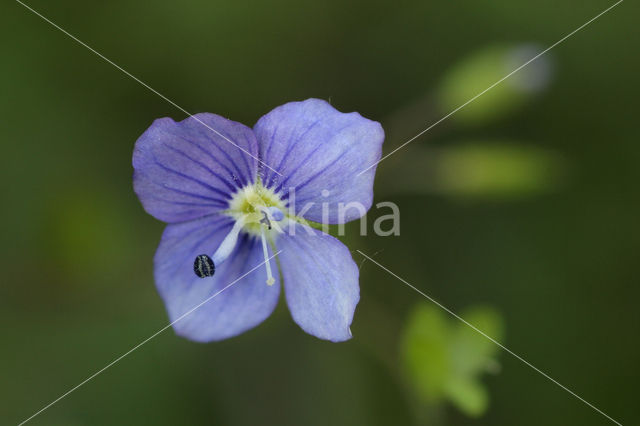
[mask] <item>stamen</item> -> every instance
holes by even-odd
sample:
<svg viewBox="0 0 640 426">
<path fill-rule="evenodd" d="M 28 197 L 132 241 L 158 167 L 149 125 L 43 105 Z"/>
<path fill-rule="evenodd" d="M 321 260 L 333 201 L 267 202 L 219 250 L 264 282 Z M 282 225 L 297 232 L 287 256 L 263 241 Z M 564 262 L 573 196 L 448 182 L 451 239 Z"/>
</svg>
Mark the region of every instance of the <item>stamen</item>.
<svg viewBox="0 0 640 426">
<path fill-rule="evenodd" d="M 264 217 L 258 223 L 265 224 L 268 228 L 270 231 L 272 228 L 270 220 L 267 212 L 263 210 L 262 212 Z"/>
<path fill-rule="evenodd" d="M 269 220 L 279 222 L 284 218 L 284 214 L 279 208 L 274 206 L 270 207 L 252 205 L 259 211 Z M 261 223 L 263 223 L 262 221 L 261 219 Z"/>
<path fill-rule="evenodd" d="M 269 256 L 265 234 L 264 227 L 261 227 L 261 236 L 263 252 L 267 274 L 267 278 L 266 283 L 271 286 L 275 283 L 275 279 L 272 275 L 270 264 Z"/>
<path fill-rule="evenodd" d="M 247 214 L 239 218 L 235 223 L 231 231 L 229 232 L 213 255 L 212 258 L 214 265 L 218 265 L 222 263 L 231 253 L 236 245 L 239 233 L 245 224 L 247 220 Z"/>
<path fill-rule="evenodd" d="M 194 272 L 198 277 L 203 278 L 209 277 L 214 275 L 215 271 L 215 266 L 213 262 L 209 256 L 205 254 L 201 254 L 196 257 L 194 261 Z"/>
<path fill-rule="evenodd" d="M 194 261 L 194 271 L 197 276 L 201 278 L 210 277 L 214 275 L 216 267 L 227 259 L 233 250 L 237 242 L 238 236 L 240 231 L 247 221 L 247 215 L 238 218 L 231 230 L 227 235 L 211 258 L 204 254 L 198 255 Z"/>
</svg>

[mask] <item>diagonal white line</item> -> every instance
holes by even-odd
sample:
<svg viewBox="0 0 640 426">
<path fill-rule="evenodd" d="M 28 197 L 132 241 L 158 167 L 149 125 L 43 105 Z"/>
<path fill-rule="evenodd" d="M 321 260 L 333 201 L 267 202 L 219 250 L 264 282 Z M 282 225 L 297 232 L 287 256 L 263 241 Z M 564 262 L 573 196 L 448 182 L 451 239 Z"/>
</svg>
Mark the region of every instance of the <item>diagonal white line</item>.
<svg viewBox="0 0 640 426">
<path fill-rule="evenodd" d="M 383 157 L 360 172 L 357 176 L 359 176 L 378 164 L 421 136 L 425 133 L 463 108 L 519 71 L 566 40 L 618 5 L 625 0 L 619 0 L 603 11 L 550 46 L 515 69 L 461 105 L 453 110 L 425 129 Z"/>
<path fill-rule="evenodd" d="M 283 177 L 283 175 L 246 150 L 235 143 L 218 131 L 205 123 L 183 108 L 165 96 L 106 57 L 47 18 L 40 13 L 19 0 L 15 0 L 20 4 L 66 35 L 104 60 L 161 98 L 190 117 L 194 118 L 198 122 L 224 139 L 275 173 Z"/>
<path fill-rule="evenodd" d="M 502 344 L 479 329 L 452 311 L 405 280 L 391 271 L 387 268 L 371 258 L 361 251 L 357 250 L 360 254 L 394 277 L 396 278 L 421 295 L 430 301 L 486 338 L 517 359 L 555 384 L 605 417 L 612 422 L 620 426 L 623 425 L 590 403 L 562 384 L 509 349 Z"/>
<path fill-rule="evenodd" d="M 88 382 L 118 362 L 169 328 L 173 325 L 187 316 L 199 308 L 254 271 L 271 260 L 273 258 L 283 251 L 281 249 L 270 257 L 247 272 L 232 282 L 185 313 L 138 344 L 78 384 L 60 396 L 17 425 L 20 426 L 28 422 Z"/>
</svg>

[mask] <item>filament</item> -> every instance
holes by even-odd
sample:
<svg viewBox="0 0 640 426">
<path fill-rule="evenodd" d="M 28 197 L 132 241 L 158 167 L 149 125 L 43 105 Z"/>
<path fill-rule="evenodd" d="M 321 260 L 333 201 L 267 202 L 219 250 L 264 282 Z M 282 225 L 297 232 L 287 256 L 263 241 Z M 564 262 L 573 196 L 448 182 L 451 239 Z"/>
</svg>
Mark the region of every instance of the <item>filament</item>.
<svg viewBox="0 0 640 426">
<path fill-rule="evenodd" d="M 265 260 L 265 265 L 267 273 L 267 278 L 266 282 L 268 285 L 272 285 L 276 282 L 272 274 L 269 258 L 268 250 L 265 235 L 264 227 L 261 227 L 261 238 L 264 258 Z"/>
<path fill-rule="evenodd" d="M 212 261 L 216 266 L 223 262 L 230 255 L 234 248 L 237 242 L 238 236 L 240 231 L 245 224 L 247 220 L 247 215 L 244 215 L 235 222 L 233 227 L 229 233 L 224 239 L 212 257 Z"/>
</svg>

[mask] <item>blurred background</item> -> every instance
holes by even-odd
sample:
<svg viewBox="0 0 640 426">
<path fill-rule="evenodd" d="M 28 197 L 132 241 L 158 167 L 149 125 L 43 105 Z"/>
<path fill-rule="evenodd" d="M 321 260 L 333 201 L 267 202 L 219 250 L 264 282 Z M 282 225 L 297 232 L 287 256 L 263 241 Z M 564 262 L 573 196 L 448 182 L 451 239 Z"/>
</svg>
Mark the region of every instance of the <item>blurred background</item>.
<svg viewBox="0 0 640 426">
<path fill-rule="evenodd" d="M 623 424 L 637 424 L 637 382 L 640 373 L 638 257 L 640 246 L 638 75 L 637 3 L 625 2 L 379 165 L 375 201 L 394 201 L 401 209 L 400 236 L 358 236 L 355 222 L 344 239 L 360 264 L 360 250 L 459 314 Z M 17 3 L 2 5 L 0 88 L 2 210 L 0 307 L 2 354 L 0 365 L 0 418 L 3 424 L 17 424 L 169 322 L 152 279 L 152 258 L 164 225 L 144 212 L 131 188 L 133 142 L 158 116 L 182 119 L 185 115 Z M 192 113 L 208 111 L 251 125 L 263 114 L 285 102 L 313 97 L 328 99 L 338 110 L 358 112 L 382 123 L 386 132 L 385 153 L 394 149 L 613 3 L 600 0 L 574 2 L 452 1 L 270 1 L 96 2 L 31 0 L 26 3 Z M 354 340 L 336 345 L 307 336 L 293 323 L 283 301 L 267 322 L 235 339 L 206 345 L 185 341 L 168 330 L 31 421 L 43 425 L 130 424 L 303 425 L 605 425 L 609 421 L 367 260 L 361 267 L 361 298 L 352 327 Z M 371 209 L 369 231 L 375 218 L 390 211 Z"/>
</svg>

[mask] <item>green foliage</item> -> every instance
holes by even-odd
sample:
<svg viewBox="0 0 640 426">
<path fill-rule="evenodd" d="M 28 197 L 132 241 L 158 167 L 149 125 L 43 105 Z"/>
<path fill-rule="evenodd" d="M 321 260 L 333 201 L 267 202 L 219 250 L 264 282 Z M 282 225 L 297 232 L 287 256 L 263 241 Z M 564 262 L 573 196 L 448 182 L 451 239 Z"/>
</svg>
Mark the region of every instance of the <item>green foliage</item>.
<svg viewBox="0 0 640 426">
<path fill-rule="evenodd" d="M 487 391 L 479 379 L 483 372 L 494 371 L 497 364 L 496 358 L 499 347 L 467 325 L 454 319 L 449 319 L 446 313 L 436 306 L 421 303 L 413 311 L 406 326 L 402 339 L 401 350 L 403 365 L 407 380 L 421 402 L 429 405 L 440 404 L 445 400 L 450 402 L 467 415 L 475 417 L 483 414 L 487 409 L 489 400 Z M 463 312 L 462 317 L 484 333 L 497 340 L 501 339 L 503 332 L 502 320 L 499 314 L 489 307 L 477 307 Z"/>
<path fill-rule="evenodd" d="M 518 143 L 496 142 L 473 142 L 449 147 L 439 151 L 436 166 L 436 185 L 439 192 L 460 197 L 507 198 L 520 197 L 550 190 L 557 186 L 561 180 L 562 161 L 554 153 L 529 145 Z"/>
<path fill-rule="evenodd" d="M 67 277 L 65 283 L 77 283 L 85 286 L 89 280 L 93 286 L 100 282 L 100 277 L 110 272 L 95 273 L 107 264 L 109 268 L 125 268 L 129 260 L 135 243 L 129 241 L 131 227 L 127 221 L 125 210 L 120 199 L 113 195 L 109 188 L 94 181 L 91 186 L 80 185 L 73 188 L 61 189 L 55 200 L 48 205 L 47 220 L 43 229 L 45 237 L 43 243 L 47 251 L 47 260 L 58 265 L 61 274 Z"/>
</svg>

